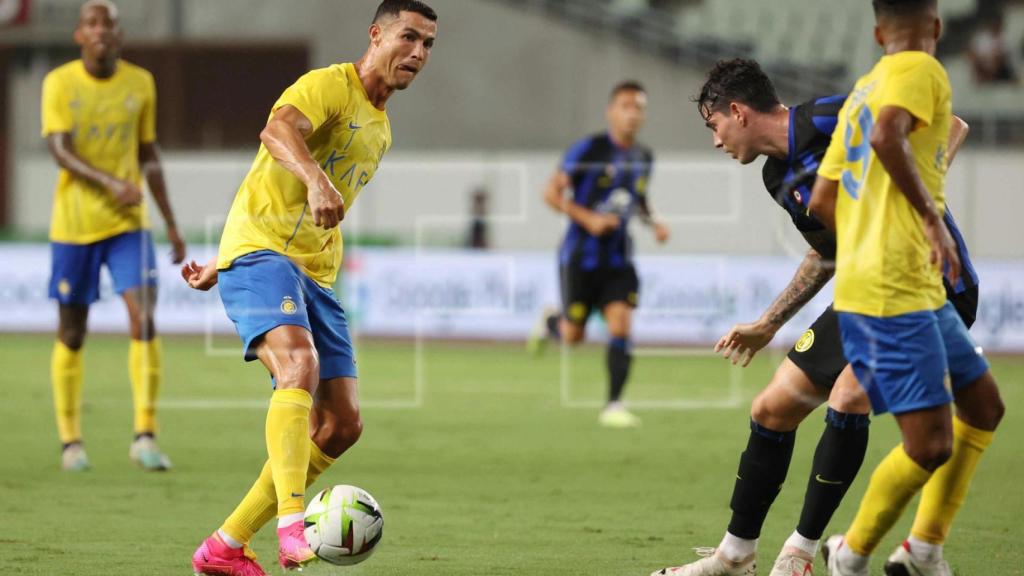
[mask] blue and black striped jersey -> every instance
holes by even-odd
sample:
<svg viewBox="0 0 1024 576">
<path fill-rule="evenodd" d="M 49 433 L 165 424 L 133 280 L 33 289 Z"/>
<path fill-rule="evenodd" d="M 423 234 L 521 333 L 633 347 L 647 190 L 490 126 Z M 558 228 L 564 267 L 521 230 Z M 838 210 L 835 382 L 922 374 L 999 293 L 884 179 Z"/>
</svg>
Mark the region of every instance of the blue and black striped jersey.
<svg viewBox="0 0 1024 576">
<path fill-rule="evenodd" d="M 802 232 L 814 232 L 826 230 L 824 226 L 810 214 L 807 208 L 819 165 L 831 140 L 832 134 L 837 124 L 837 116 L 845 100 L 846 95 L 836 95 L 810 100 L 789 109 L 789 152 L 785 159 L 769 157 L 763 167 L 762 174 L 765 187 L 776 203 L 786 210 L 796 228 Z M 968 248 L 947 205 L 944 220 L 957 245 L 963 271 L 957 286 L 952 286 L 944 279 L 947 295 L 957 306 L 969 326 L 973 320 L 973 312 L 966 315 L 957 302 L 957 295 L 963 295 L 979 284 L 979 278 L 970 258 Z M 808 240 L 814 249 L 827 258 L 835 258 L 835 244 L 832 235 L 810 234 Z"/>
<path fill-rule="evenodd" d="M 622 268 L 631 264 L 633 247 L 628 231 L 628 223 L 633 214 L 646 205 L 646 192 L 652 169 L 653 153 L 645 146 L 635 145 L 627 149 L 618 147 L 605 132 L 585 138 L 570 146 L 563 159 L 561 168 L 571 179 L 573 198 L 576 203 L 590 210 L 618 215 L 623 222 L 616 231 L 596 238 L 575 222 L 571 222 L 560 250 L 560 265 L 589 270 L 601 268 Z"/>
</svg>

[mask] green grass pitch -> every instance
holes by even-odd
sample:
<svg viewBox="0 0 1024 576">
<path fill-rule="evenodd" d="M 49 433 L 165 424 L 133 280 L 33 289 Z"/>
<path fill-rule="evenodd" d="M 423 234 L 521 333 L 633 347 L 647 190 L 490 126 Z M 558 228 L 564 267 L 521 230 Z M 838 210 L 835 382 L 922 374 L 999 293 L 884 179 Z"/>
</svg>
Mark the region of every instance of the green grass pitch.
<svg viewBox="0 0 1024 576">
<path fill-rule="evenodd" d="M 647 575 L 654 569 L 694 559 L 691 547 L 717 545 L 728 519 L 728 503 L 739 454 L 746 440 L 749 400 L 767 381 L 780 355 L 765 353 L 739 375 L 735 407 L 640 411 L 643 428 L 615 432 L 597 427 L 595 409 L 565 407 L 563 399 L 599 401 L 604 387 L 602 349 L 585 347 L 569 357 L 566 371 L 557 347 L 541 358 L 528 357 L 519 346 L 425 342 L 419 352 L 411 343 L 359 342 L 365 429 L 363 440 L 314 486 L 349 483 L 368 489 L 382 503 L 386 534 L 374 558 L 354 568 L 310 567 L 305 575 L 463 575 Z M 50 337 L 4 335 L 0 352 L 4 397 L 0 404 L 0 574 L 47 575 L 190 574 L 190 554 L 242 497 L 264 462 L 263 423 L 270 382 L 260 366 L 240 362 L 235 340 L 217 340 L 218 354 L 208 354 L 202 339 L 166 337 L 161 442 L 177 467 L 165 475 L 144 473 L 128 462 L 131 413 L 124 338 L 96 336 L 87 341 L 84 428 L 93 471 L 77 475 L 61 473 L 48 376 Z M 1024 399 L 1024 358 L 995 358 L 994 369 L 1009 408 L 1004 424 L 984 459 L 947 547 L 947 557 L 961 576 L 1024 575 L 1021 517 L 1024 512 L 1024 465 L 1017 442 L 1024 434 L 1024 419 L 1017 408 Z M 737 369 L 713 357 L 653 355 L 637 358 L 629 398 L 712 403 L 727 399 Z M 802 426 L 790 475 L 761 536 L 761 573 L 766 575 L 777 550 L 796 523 L 813 449 L 823 424 L 820 410 Z M 871 447 L 863 470 L 830 528 L 843 530 L 851 519 L 872 468 L 897 440 L 891 417 L 874 418 Z M 273 531 L 265 528 L 253 543 L 266 569 L 277 574 Z M 874 568 L 908 530 L 909 513 L 883 543 Z M 417 376 L 422 384 L 422 404 L 416 408 L 395 408 L 387 403 L 415 399 Z M 563 372 L 571 377 L 566 390 L 559 385 Z"/>
</svg>

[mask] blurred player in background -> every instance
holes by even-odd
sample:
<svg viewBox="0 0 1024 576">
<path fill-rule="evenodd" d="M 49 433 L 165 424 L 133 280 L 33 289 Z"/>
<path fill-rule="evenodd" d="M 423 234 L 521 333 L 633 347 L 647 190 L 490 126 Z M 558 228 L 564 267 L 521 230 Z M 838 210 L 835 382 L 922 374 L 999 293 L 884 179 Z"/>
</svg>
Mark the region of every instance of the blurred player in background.
<svg viewBox="0 0 1024 576">
<path fill-rule="evenodd" d="M 181 273 L 193 288 L 208 289 L 219 281 L 222 301 L 244 344 L 245 360 L 259 359 L 269 371 L 275 384 L 266 421 L 265 442 L 269 458 L 256 482 L 224 524 L 201 544 L 191 559 L 195 572 L 208 575 L 255 576 L 265 574 L 246 545 L 257 530 L 277 515 L 280 565 L 291 570 L 316 559 L 303 534 L 304 490 L 362 435 L 356 364 L 345 313 L 332 290 L 342 259 L 343 241 L 339 225 L 345 213 L 374 174 L 391 143 L 390 123 L 384 107 L 395 91 L 407 88 L 426 64 L 435 40 L 437 15 L 429 6 L 414 0 L 386 0 L 380 4 L 369 29 L 369 47 L 360 60 L 311 71 L 286 90 L 272 108 L 254 164 L 233 201 L 222 236 L 218 257 L 204 266 L 191 262 Z"/>
<path fill-rule="evenodd" d="M 950 230 L 943 226 L 949 131 L 952 120 L 952 93 L 946 72 L 934 55 L 941 28 L 936 0 L 873 0 L 876 19 L 875 37 L 886 53 L 869 73 L 859 79 L 841 111 L 833 139 L 822 161 L 809 206 L 821 222 L 836 230 L 837 244 L 835 300 L 844 351 L 876 413 L 893 412 L 903 439 L 876 467 L 852 525 L 844 536 L 829 537 L 823 550 L 830 576 L 868 576 L 871 554 L 917 492 L 923 492 L 911 535 L 890 557 L 884 569 L 891 576 L 953 575 L 942 555 L 942 545 L 1004 408 L 987 362 L 943 289 L 943 263 L 952 284 L 957 286 L 962 264 Z M 956 399 L 956 419 L 951 413 L 950 402 Z"/>
<path fill-rule="evenodd" d="M 51 221 L 52 272 L 49 295 L 59 302 L 58 336 L 52 355 L 51 371 L 58 430 L 63 447 L 62 464 L 65 470 L 81 471 L 89 468 L 81 430 L 82 349 L 86 335 L 89 306 L 99 298 L 100 268 L 105 265 L 113 280 L 113 288 L 124 299 L 130 320 L 129 373 L 133 394 L 135 435 L 128 454 L 146 470 L 166 470 L 171 464 L 156 445 L 156 399 L 161 379 L 161 348 L 155 332 L 153 315 L 157 294 L 157 274 L 153 243 L 141 186 L 143 175 L 165 222 L 175 264 L 184 260 L 185 251 L 166 192 L 156 140 L 156 92 L 151 73 L 119 58 L 122 40 L 117 7 L 107 0 L 92 0 L 82 5 L 73 40 L 81 47 L 81 58 L 53 70 L 44 79 L 42 101 L 42 133 L 60 169 Z"/>
<path fill-rule="evenodd" d="M 669 239 L 669 229 L 654 217 L 646 194 L 653 167 L 653 153 L 636 140 L 646 118 L 647 95 L 641 84 L 626 80 L 613 88 L 606 111 L 608 131 L 579 140 L 569 148 L 557 172 L 553 175 L 544 191 L 544 200 L 553 209 L 568 216 L 569 225 L 559 256 L 563 309 L 561 313 L 546 311 L 530 338 L 529 347 L 538 352 L 550 337 L 572 345 L 583 341 L 587 320 L 594 309 L 599 310 L 605 319 L 610 337 L 606 359 L 609 376 L 608 402 L 599 419 L 602 425 L 620 428 L 640 425 L 639 418 L 627 410 L 621 400 L 632 363 L 631 327 L 633 310 L 638 304 L 639 282 L 633 262 L 633 245 L 628 230 L 630 218 L 636 214 L 653 229 L 657 241 L 662 244 Z"/>
<path fill-rule="evenodd" d="M 816 450 L 799 523 L 773 565 L 772 576 L 789 576 L 810 570 L 824 530 L 859 470 L 868 444 L 869 402 L 847 363 L 843 353 L 836 312 L 829 306 L 802 335 L 765 389 L 755 399 L 751 412 L 751 436 L 741 460 L 732 500 L 733 515 L 727 533 L 713 555 L 686 566 L 665 570 L 666 574 L 732 575 L 754 573 L 757 542 L 764 520 L 787 475 L 796 429 L 809 413 L 827 401 L 826 426 Z M 817 98 L 788 109 L 778 101 L 773 84 L 755 61 L 738 59 L 720 62 L 711 71 L 698 99 L 699 111 L 714 134 L 714 145 L 744 164 L 767 155 L 762 171 L 766 191 L 787 213 L 810 247 L 793 279 L 757 322 L 734 326 L 715 349 L 744 366 L 773 339 L 776 332 L 827 284 L 834 271 L 835 235 L 806 210 L 818 166 L 830 142 L 845 95 Z M 957 248 L 969 274 L 957 285 L 945 284 L 946 293 L 968 326 L 975 321 L 978 299 L 978 278 L 970 264 L 969 253 L 949 212 L 944 221 L 957 238 Z M 956 118 L 949 133 L 949 160 L 954 156 L 968 133 L 966 124 Z"/>
</svg>

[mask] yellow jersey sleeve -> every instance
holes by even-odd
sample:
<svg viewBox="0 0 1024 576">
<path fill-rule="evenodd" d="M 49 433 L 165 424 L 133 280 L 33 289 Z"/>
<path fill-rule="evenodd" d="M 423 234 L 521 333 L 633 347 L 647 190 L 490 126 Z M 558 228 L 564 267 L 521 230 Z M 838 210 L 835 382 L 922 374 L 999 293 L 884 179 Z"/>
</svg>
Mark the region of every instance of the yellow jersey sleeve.
<svg viewBox="0 0 1024 576">
<path fill-rule="evenodd" d="M 154 78 L 149 72 L 145 72 L 145 83 L 144 100 L 142 104 L 139 126 L 139 142 L 146 144 L 151 143 L 156 141 L 156 91 Z"/>
<path fill-rule="evenodd" d="M 915 129 L 931 125 L 936 114 L 936 105 L 940 100 L 939 95 L 945 74 L 938 61 L 929 57 L 906 57 L 900 60 L 899 64 L 882 86 L 873 102 L 877 111 L 888 106 L 895 106 L 908 111 L 917 121 Z"/>
<path fill-rule="evenodd" d="M 58 73 L 51 72 L 44 78 L 42 93 L 42 136 L 58 133 L 68 133 L 72 131 L 74 122 L 68 100 L 68 92 L 61 77 Z"/>
<path fill-rule="evenodd" d="M 284 92 L 274 105 L 272 109 L 272 113 L 289 104 L 297 109 L 311 122 L 314 132 L 330 120 L 338 115 L 347 106 L 347 98 L 339 98 L 339 95 L 348 95 L 348 90 L 339 90 L 337 83 L 337 76 L 332 74 L 330 68 L 315 70 L 307 73 L 301 77 Z"/>
</svg>

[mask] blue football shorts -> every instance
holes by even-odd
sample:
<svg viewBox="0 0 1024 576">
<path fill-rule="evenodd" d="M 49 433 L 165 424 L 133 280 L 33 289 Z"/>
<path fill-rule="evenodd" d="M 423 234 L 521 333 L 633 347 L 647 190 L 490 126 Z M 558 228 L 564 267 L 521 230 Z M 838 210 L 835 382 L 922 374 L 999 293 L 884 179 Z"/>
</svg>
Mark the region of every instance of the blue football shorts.
<svg viewBox="0 0 1024 576">
<path fill-rule="evenodd" d="M 940 406 L 952 401 L 952 391 L 969 385 L 986 372 L 989 366 L 952 304 L 948 302 L 937 311 L 923 311 L 885 318 L 840 312 L 839 317 L 844 352 L 862 386 L 866 391 L 876 414 L 888 412 L 898 414 Z"/>
<path fill-rule="evenodd" d="M 63 305 L 89 305 L 99 299 L 100 270 L 105 264 L 111 276 L 115 292 L 119 294 L 144 285 L 157 286 L 157 273 L 154 247 L 151 234 L 144 229 L 120 234 L 91 244 L 72 244 L 51 242 L 52 260 L 49 296 Z"/>
<path fill-rule="evenodd" d="M 311 333 L 319 359 L 321 379 L 344 377 L 357 377 L 355 356 L 345 312 L 332 291 L 317 284 L 288 258 L 273 251 L 259 251 L 244 255 L 234 260 L 230 268 L 220 271 L 218 275 L 219 292 L 227 314 L 234 324 L 243 343 L 245 361 L 256 360 L 255 347 L 263 335 L 278 326 L 287 325 L 301 326 Z"/>
</svg>

